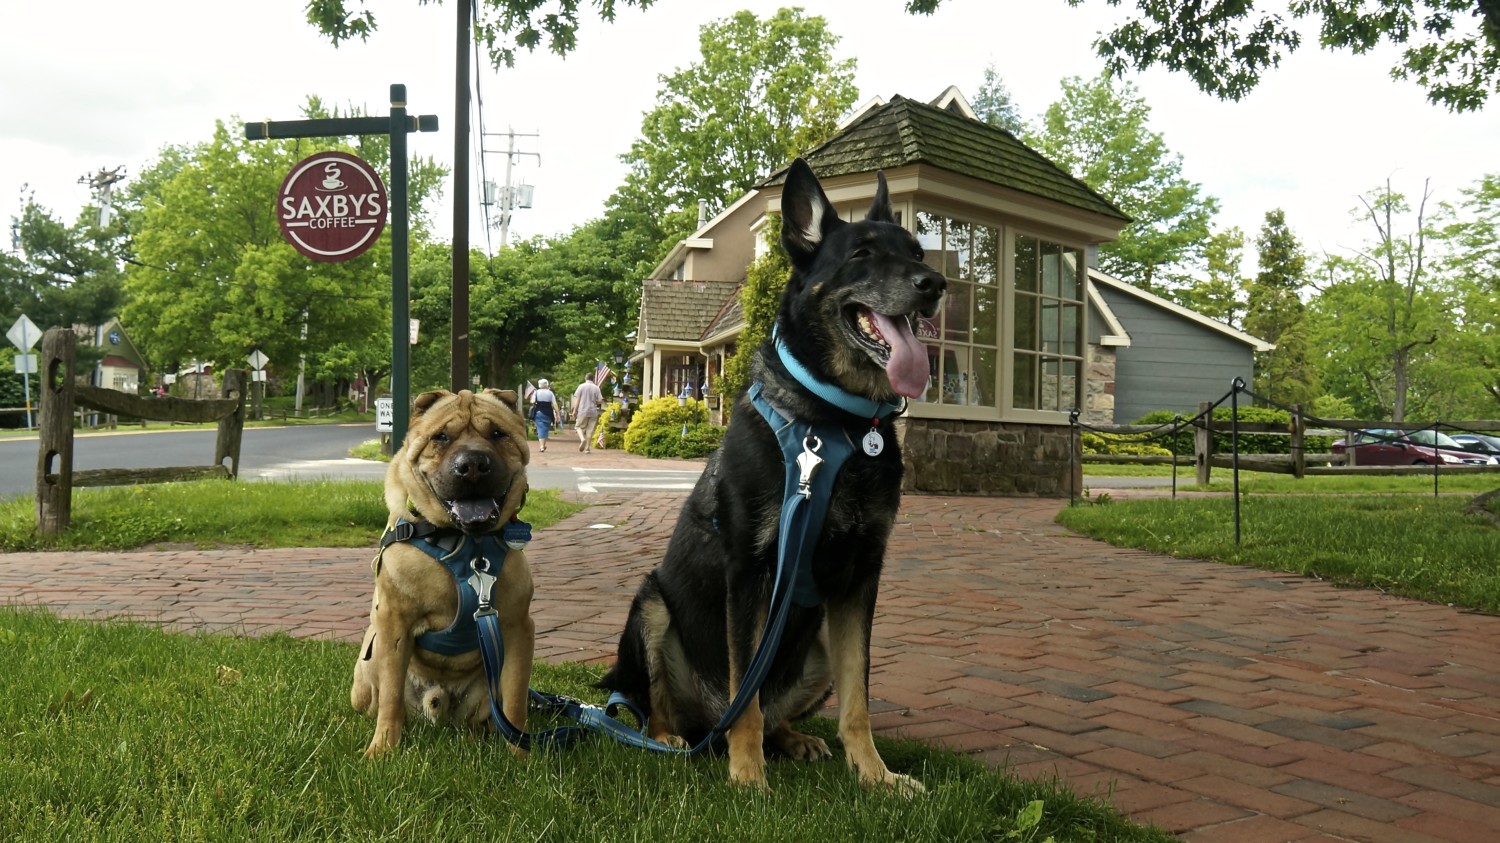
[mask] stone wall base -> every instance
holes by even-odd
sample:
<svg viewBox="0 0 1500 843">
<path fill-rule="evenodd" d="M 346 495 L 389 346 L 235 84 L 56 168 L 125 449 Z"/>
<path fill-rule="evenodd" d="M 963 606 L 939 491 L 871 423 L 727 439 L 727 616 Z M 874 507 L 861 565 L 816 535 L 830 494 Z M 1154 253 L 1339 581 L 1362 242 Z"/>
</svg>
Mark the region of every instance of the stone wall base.
<svg viewBox="0 0 1500 843">
<path fill-rule="evenodd" d="M 909 418 L 898 421 L 905 465 L 903 488 L 904 493 L 976 496 L 1019 496 L 1064 497 L 1082 488 L 1081 467 L 1070 458 L 1071 434 L 1070 426 Z M 1071 469 L 1074 473 L 1071 484 L 1068 476 Z"/>
</svg>

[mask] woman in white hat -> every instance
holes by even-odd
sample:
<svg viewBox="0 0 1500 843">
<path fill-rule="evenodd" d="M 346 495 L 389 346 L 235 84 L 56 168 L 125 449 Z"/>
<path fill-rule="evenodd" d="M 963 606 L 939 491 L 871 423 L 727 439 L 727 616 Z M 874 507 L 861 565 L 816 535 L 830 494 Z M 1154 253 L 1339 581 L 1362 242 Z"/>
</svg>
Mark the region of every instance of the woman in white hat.
<svg viewBox="0 0 1500 843">
<path fill-rule="evenodd" d="M 550 380 L 541 377 L 532 396 L 532 418 L 535 423 L 541 452 L 546 451 L 551 428 L 558 423 L 560 415 L 555 394 L 550 388 Z"/>
</svg>

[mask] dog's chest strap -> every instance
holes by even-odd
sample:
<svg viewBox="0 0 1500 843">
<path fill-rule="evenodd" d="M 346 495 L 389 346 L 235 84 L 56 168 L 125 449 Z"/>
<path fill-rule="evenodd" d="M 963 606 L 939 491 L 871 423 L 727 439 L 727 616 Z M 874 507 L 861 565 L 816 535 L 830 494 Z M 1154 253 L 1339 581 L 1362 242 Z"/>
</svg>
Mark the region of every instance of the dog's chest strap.
<svg viewBox="0 0 1500 843">
<path fill-rule="evenodd" d="M 823 600 L 813 576 L 811 557 L 831 502 L 833 485 L 840 468 L 855 449 L 846 432 L 838 426 L 812 424 L 787 418 L 764 396 L 761 383 L 753 383 L 749 392 L 750 401 L 774 432 L 783 455 L 785 470 L 784 494 L 778 544 L 778 585 L 790 581 L 793 604 L 806 609 L 819 605 Z"/>
<path fill-rule="evenodd" d="M 475 651 L 480 645 L 475 615 L 492 604 L 493 586 L 500 573 L 507 549 L 524 547 L 530 539 L 530 524 L 517 520 L 510 521 L 500 533 L 471 537 L 454 530 L 421 529 L 425 525 L 400 520 L 387 535 L 394 535 L 393 541 L 403 541 L 431 556 L 455 578 L 459 603 L 452 625 L 442 630 L 424 633 L 416 638 L 417 646 L 427 651 L 450 656 Z M 390 543 L 382 537 L 382 547 Z"/>
</svg>

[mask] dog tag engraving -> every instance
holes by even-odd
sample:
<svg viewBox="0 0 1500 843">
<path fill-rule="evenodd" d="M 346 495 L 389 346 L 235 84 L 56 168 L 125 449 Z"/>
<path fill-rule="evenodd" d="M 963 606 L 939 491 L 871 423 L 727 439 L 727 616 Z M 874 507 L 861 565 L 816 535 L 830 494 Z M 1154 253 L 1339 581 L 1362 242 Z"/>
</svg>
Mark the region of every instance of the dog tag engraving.
<svg viewBox="0 0 1500 843">
<path fill-rule="evenodd" d="M 864 452 L 869 456 L 878 456 L 884 449 L 883 439 L 877 429 L 873 428 L 862 438 L 862 444 Z"/>
</svg>

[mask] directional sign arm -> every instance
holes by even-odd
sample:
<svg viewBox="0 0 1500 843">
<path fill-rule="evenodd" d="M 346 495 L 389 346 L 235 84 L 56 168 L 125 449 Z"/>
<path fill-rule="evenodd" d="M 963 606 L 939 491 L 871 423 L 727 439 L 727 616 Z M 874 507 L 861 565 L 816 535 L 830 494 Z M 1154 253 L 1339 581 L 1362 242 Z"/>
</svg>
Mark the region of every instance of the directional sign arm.
<svg viewBox="0 0 1500 843">
<path fill-rule="evenodd" d="M 329 118 L 283 121 L 266 121 L 244 124 L 246 138 L 251 140 L 323 137 L 336 137 L 373 134 L 388 134 L 391 129 L 390 117 L 353 117 L 349 118 Z M 412 115 L 407 122 L 407 132 L 434 132 L 438 130 L 438 119 L 436 115 Z"/>
</svg>

